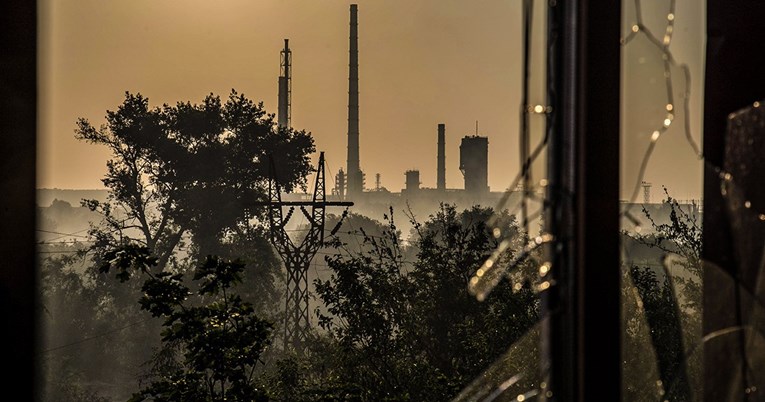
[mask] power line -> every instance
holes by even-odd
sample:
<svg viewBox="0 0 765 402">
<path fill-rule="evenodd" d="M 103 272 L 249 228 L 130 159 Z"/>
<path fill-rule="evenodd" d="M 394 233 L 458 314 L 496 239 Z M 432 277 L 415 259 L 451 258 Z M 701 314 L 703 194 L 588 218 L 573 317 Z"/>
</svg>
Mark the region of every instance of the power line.
<svg viewBox="0 0 765 402">
<path fill-rule="evenodd" d="M 73 342 L 48 349 L 43 351 L 43 353 L 46 353 L 58 350 L 76 345 L 92 340 L 125 330 L 126 329 L 134 326 L 148 321 L 154 317 L 150 317 L 145 319 L 128 324 L 122 327 L 105 332 Z"/>
<path fill-rule="evenodd" d="M 80 237 L 86 238 L 89 236 L 83 235 L 76 234 L 87 230 L 89 229 L 85 229 L 77 231 L 73 233 L 68 233 L 53 231 L 46 230 L 40 229 L 36 229 L 36 231 L 46 233 L 61 235 L 65 236 Z"/>
<path fill-rule="evenodd" d="M 48 231 L 41 229 L 36 229 L 36 231 L 42 232 L 44 233 L 61 234 L 60 236 L 57 236 L 47 240 L 45 241 L 49 242 L 61 239 L 67 237 L 76 237 L 89 238 L 89 236 L 79 235 L 77 234 L 86 231 L 87 231 L 91 228 L 86 228 L 81 230 L 80 230 L 70 233 L 63 233 L 52 231 Z"/>
<path fill-rule="evenodd" d="M 41 245 L 50 245 L 71 244 L 76 244 L 95 243 L 95 241 L 89 240 L 62 240 L 58 241 L 41 241 L 36 244 Z"/>
</svg>

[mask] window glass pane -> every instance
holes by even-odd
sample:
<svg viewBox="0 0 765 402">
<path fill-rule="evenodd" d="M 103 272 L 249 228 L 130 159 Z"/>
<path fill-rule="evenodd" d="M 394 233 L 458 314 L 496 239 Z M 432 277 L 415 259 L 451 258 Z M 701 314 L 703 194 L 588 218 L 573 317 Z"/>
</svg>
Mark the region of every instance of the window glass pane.
<svg viewBox="0 0 765 402">
<path fill-rule="evenodd" d="M 701 321 L 702 317 L 701 216 L 703 207 L 702 192 L 703 161 L 700 152 L 703 100 L 704 2 L 686 3 L 672 1 L 646 2 L 628 0 L 623 2 L 622 40 L 621 167 L 622 231 L 623 400 L 702 400 Z"/>
<path fill-rule="evenodd" d="M 468 1 L 401 0 L 350 5 L 340 1 L 234 1 L 221 4 L 192 0 L 180 4 L 137 1 L 40 2 L 40 102 L 38 232 L 42 338 L 40 348 L 42 400 L 126 400 L 130 398 L 237 400 L 517 400 L 545 393 L 539 355 L 540 294 L 550 287 L 542 251 L 552 239 L 543 232 L 542 210 L 546 191 L 546 62 L 546 2 L 491 0 L 478 6 Z"/>
</svg>

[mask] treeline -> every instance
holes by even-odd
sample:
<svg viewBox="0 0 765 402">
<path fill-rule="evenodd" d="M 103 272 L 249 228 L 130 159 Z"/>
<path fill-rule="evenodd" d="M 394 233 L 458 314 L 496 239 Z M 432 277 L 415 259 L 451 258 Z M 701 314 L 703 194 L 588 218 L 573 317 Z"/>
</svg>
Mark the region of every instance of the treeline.
<svg viewBox="0 0 765 402">
<path fill-rule="evenodd" d="M 200 105 L 184 102 L 150 109 L 147 98 L 129 93 L 116 111 L 107 111 L 106 124 L 98 128 L 82 118 L 77 123 L 77 138 L 108 148 L 112 154 L 104 184 L 109 190 L 108 200 L 83 200 L 83 205 L 101 218 L 90 226 L 87 244 L 49 244 L 41 247 L 41 265 L 41 318 L 45 332 L 41 357 L 45 401 L 147 400 L 168 401 L 262 400 L 311 401 L 449 400 L 479 377 L 495 386 L 520 372 L 526 375 L 517 385 L 533 389 L 541 386 L 542 372 L 529 373 L 529 362 L 538 360 L 537 348 L 507 349 L 526 334 L 533 337 L 540 317 L 538 255 L 533 253 L 512 269 L 515 275 L 500 283 L 485 302 L 477 302 L 466 287 L 474 273 L 502 241 L 508 246 L 500 261 L 509 261 L 523 249 L 524 235 L 514 217 L 505 212 L 477 207 L 462 211 L 445 204 L 422 222 L 407 216 L 414 228 L 408 236 L 401 236 L 391 211 L 379 221 L 351 214 L 343 229 L 330 238 L 318 257 L 324 260 L 311 285 L 314 326 L 304 352 L 283 349 L 284 277 L 280 261 L 269 241 L 266 211 L 253 202 L 268 200 L 269 161 L 273 159 L 282 188 L 305 186 L 314 144 L 309 132 L 279 128 L 262 106 L 233 91 L 225 101 L 211 94 Z M 685 274 L 678 281 L 642 260 L 624 266 L 625 346 L 625 392 L 638 400 L 655 396 L 644 388 L 662 378 L 664 394 L 681 401 L 698 377 L 685 358 L 699 315 L 699 266 L 695 237 L 698 230 L 689 217 L 673 213 L 671 225 L 655 225 L 651 236 L 628 237 L 638 245 L 680 255 Z M 502 371 L 481 374 L 499 358 Z"/>
</svg>

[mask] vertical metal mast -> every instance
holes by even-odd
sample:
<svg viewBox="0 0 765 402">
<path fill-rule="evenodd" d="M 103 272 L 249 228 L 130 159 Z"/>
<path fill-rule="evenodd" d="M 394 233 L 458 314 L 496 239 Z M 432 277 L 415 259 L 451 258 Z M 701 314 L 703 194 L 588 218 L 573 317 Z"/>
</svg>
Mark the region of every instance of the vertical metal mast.
<svg viewBox="0 0 765 402">
<path fill-rule="evenodd" d="M 350 13 L 349 80 L 348 123 L 348 140 L 347 171 L 346 169 L 348 194 L 356 194 L 362 192 L 362 174 L 360 169 L 359 154 L 359 119 L 358 74 L 358 35 L 357 4 L 350 4 Z"/>
<path fill-rule="evenodd" d="M 309 331 L 308 292 L 308 269 L 313 258 L 322 246 L 324 238 L 325 210 L 327 206 L 352 206 L 353 202 L 326 202 L 324 155 L 321 151 L 318 165 L 313 197 L 313 201 L 281 201 L 281 188 L 276 177 L 274 163 L 271 159 L 271 177 L 269 181 L 269 214 L 271 233 L 271 240 L 285 264 L 287 273 L 284 338 L 285 351 L 291 348 L 299 353 L 304 352 Z M 310 224 L 309 230 L 302 242 L 296 246 L 284 228 L 293 213 L 297 206 Z M 289 205 L 289 211 L 284 217 L 282 208 Z M 311 207 L 310 213 L 306 207 Z"/>
<path fill-rule="evenodd" d="M 280 68 L 278 102 L 278 123 L 279 127 L 287 128 L 291 127 L 291 64 L 292 58 L 288 43 L 289 39 L 284 39 L 284 48 L 280 53 Z"/>
</svg>

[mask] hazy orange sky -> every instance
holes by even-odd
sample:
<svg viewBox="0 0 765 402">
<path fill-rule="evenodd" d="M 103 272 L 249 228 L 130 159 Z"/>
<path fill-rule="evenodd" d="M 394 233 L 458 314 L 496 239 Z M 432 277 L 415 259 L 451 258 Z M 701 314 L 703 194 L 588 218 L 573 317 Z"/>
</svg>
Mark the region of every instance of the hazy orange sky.
<svg viewBox="0 0 765 402">
<path fill-rule="evenodd" d="M 318 150 L 324 150 L 332 173 L 345 164 L 347 125 L 348 27 L 349 1 L 326 0 L 134 1 L 47 1 L 41 8 L 41 118 L 39 187 L 99 188 L 108 155 L 104 149 L 76 141 L 72 136 L 77 116 L 100 124 L 107 109 L 114 109 L 122 101 L 125 91 L 141 92 L 155 105 L 182 100 L 200 101 L 211 92 L 225 97 L 232 88 L 256 100 L 262 100 L 269 112 L 276 112 L 279 52 L 288 37 L 293 53 L 293 127 L 312 131 Z M 447 124 L 447 186 L 462 188 L 462 179 L 458 167 L 459 138 L 475 132 L 475 120 L 490 141 L 490 186 L 498 190 L 506 186 L 506 170 L 516 166 L 517 120 L 520 52 L 519 1 L 482 1 L 478 7 L 473 2 L 440 0 L 420 1 L 359 1 L 361 167 L 367 174 L 367 186 L 374 186 L 374 173 L 381 173 L 383 185 L 396 192 L 403 187 L 405 169 L 420 168 L 423 186 L 435 186 L 437 123 Z"/>
<path fill-rule="evenodd" d="M 40 116 L 38 188 L 100 188 L 108 155 L 105 149 L 74 140 L 75 120 L 81 116 L 101 125 L 106 111 L 115 109 L 123 100 L 125 91 L 139 92 L 148 97 L 152 105 L 182 101 L 200 102 L 210 92 L 226 97 L 232 88 L 255 100 L 262 100 L 269 112 L 276 113 L 279 54 L 285 38 L 289 38 L 293 56 L 292 127 L 312 132 L 318 150 L 325 151 L 329 169 L 334 173 L 346 164 L 348 47 L 349 1 L 269 0 L 141 0 L 119 1 L 87 0 L 41 0 L 40 5 Z M 382 185 L 395 192 L 402 188 L 406 169 L 420 169 L 423 186 L 435 187 L 437 123 L 446 123 L 446 179 L 448 188 L 462 188 L 463 182 L 458 167 L 459 139 L 475 132 L 475 121 L 480 120 L 480 133 L 489 137 L 489 185 L 495 192 L 505 188 L 517 170 L 518 114 L 521 78 L 521 35 L 520 0 L 360 0 L 359 5 L 360 93 L 360 165 L 367 175 L 367 187 L 373 187 L 376 172 L 382 175 Z M 690 58 L 701 57 L 699 39 L 695 39 Z M 693 26 L 687 36 L 698 35 L 698 26 Z M 531 99 L 531 104 L 543 103 L 542 99 Z M 682 40 L 683 31 L 678 29 L 677 40 Z M 692 19 L 702 14 L 691 11 Z"/>
</svg>

